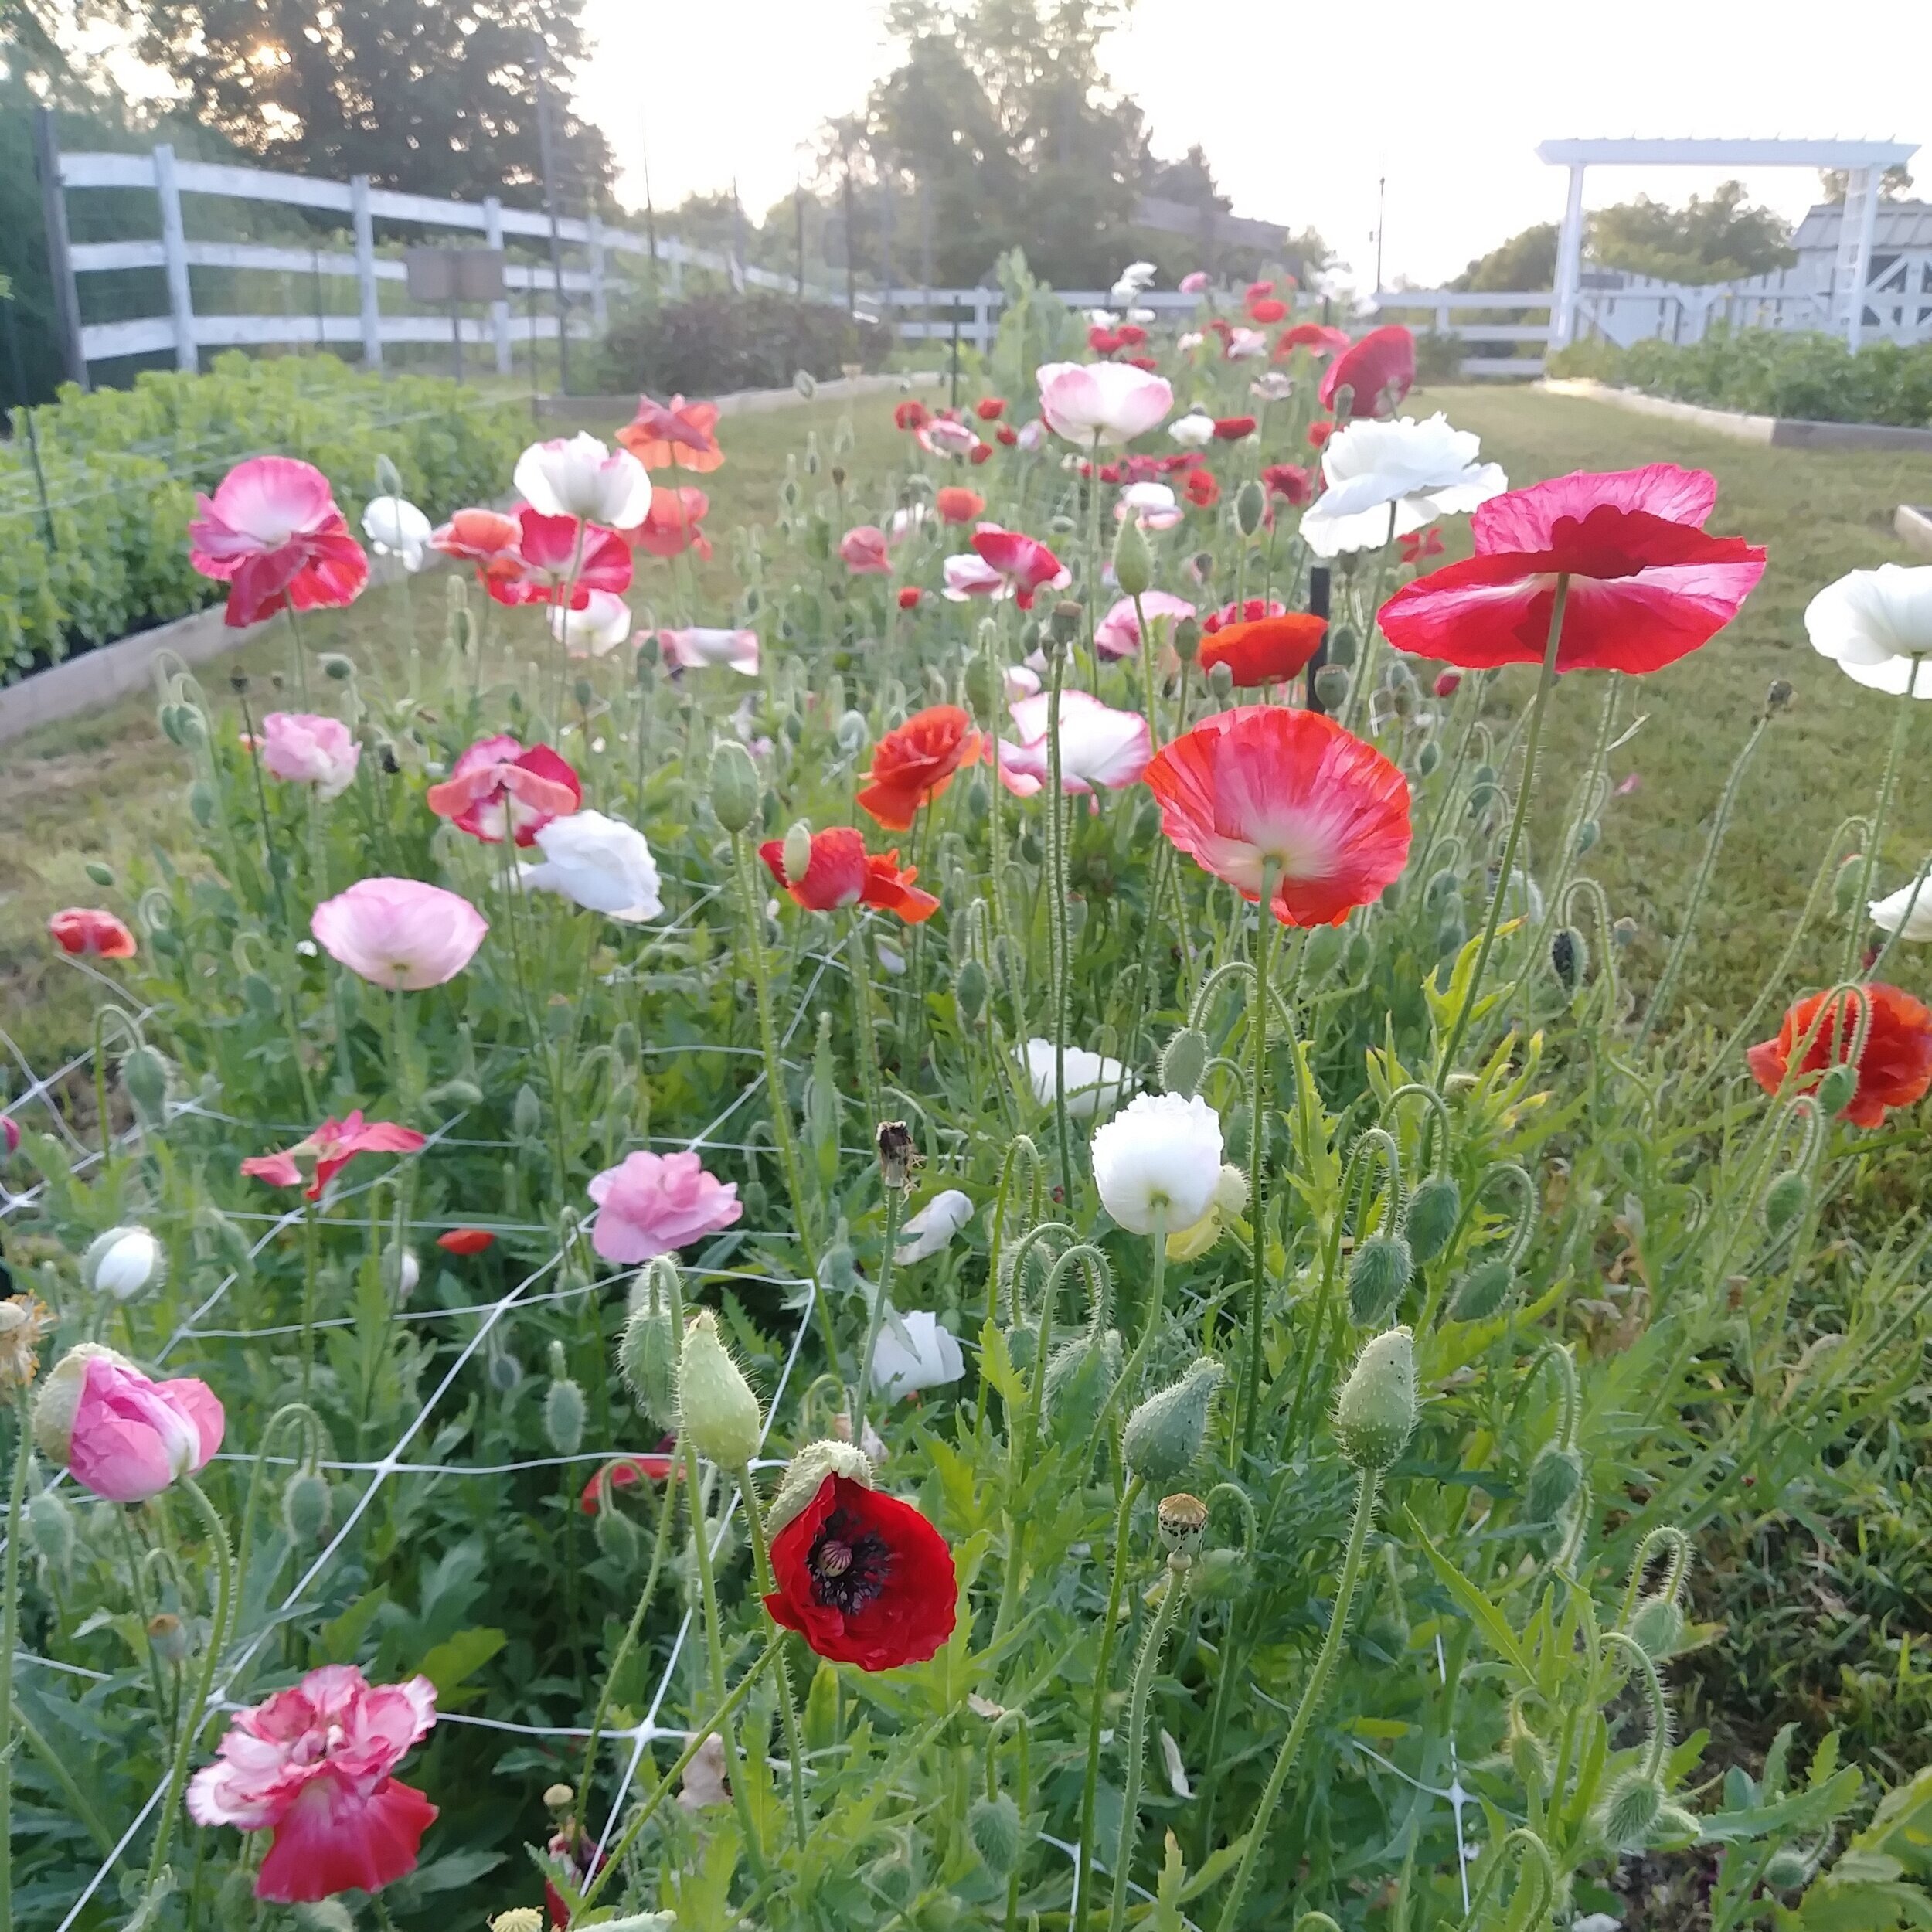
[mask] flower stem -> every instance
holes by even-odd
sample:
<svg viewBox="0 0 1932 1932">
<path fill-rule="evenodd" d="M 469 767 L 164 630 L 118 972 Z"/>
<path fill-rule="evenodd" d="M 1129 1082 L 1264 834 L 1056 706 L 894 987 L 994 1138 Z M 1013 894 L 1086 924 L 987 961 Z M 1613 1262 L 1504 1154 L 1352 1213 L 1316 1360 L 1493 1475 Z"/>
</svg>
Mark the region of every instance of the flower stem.
<svg viewBox="0 0 1932 1932">
<path fill-rule="evenodd" d="M 1166 1202 L 1157 1199 L 1152 1207 L 1154 1225 L 1151 1236 L 1152 1252 L 1147 1304 L 1140 1336 L 1107 1401 L 1104 1415 L 1111 1411 L 1116 1402 L 1132 1403 L 1139 1377 L 1159 1324 L 1164 1298 L 1164 1281 L 1167 1238 Z"/>
<path fill-rule="evenodd" d="M 1185 1597 L 1190 1560 L 1179 1553 L 1170 1559 L 1166 1588 L 1153 1624 L 1142 1645 L 1130 1689 L 1127 1753 L 1119 1838 L 1112 1871 L 1109 1932 L 1124 1932 L 1129 1888 L 1128 1875 L 1138 1832 L 1138 1809 L 1145 1747 L 1146 1709 L 1152 1679 L 1179 1606 Z"/>
<path fill-rule="evenodd" d="M 796 1846 L 802 1855 L 808 1834 L 804 1795 L 804 1752 L 791 1690 L 788 1668 L 781 1649 L 776 1661 L 779 1682 L 779 1702 L 790 1763 L 789 1787 Z M 761 1595 L 775 1594 L 777 1588 L 760 1505 L 749 1466 L 741 1466 L 736 1473 L 747 1512 L 757 1587 Z"/>
<path fill-rule="evenodd" d="M 3 1582 L 0 1582 L 0 1932 L 12 1932 L 11 1792 L 14 1717 L 12 1675 L 19 1628 L 19 1567 L 23 1505 L 32 1452 L 27 1393 L 23 1388 L 16 1393 L 15 1457 L 7 1513 Z"/>
<path fill-rule="evenodd" d="M 889 1292 L 900 1216 L 903 1205 L 903 1189 L 888 1183 L 885 1188 L 886 1230 L 877 1281 L 871 1303 L 859 1366 L 859 1376 L 849 1405 L 853 1429 L 852 1440 L 855 1446 L 862 1443 L 876 1341 Z"/>
<path fill-rule="evenodd" d="M 317 1222 L 318 1202 L 306 1199 L 304 1209 L 304 1279 L 301 1326 L 301 1369 L 299 1400 L 306 1406 L 311 1393 L 314 1350 L 314 1329 L 316 1312 L 319 1264 L 319 1231 Z"/>
<path fill-rule="evenodd" d="M 859 1069 L 866 1119 L 875 1126 L 882 1117 L 881 1078 L 876 1022 L 863 922 L 856 908 L 847 913 L 847 970 L 851 981 L 854 1015 L 859 1041 Z"/>
<path fill-rule="evenodd" d="M 1048 804 L 1048 841 L 1049 933 L 1052 952 L 1052 1018 L 1055 1073 L 1054 1110 L 1063 1202 L 1070 1213 L 1073 1206 L 1074 1180 L 1066 1090 L 1066 1058 L 1070 971 L 1064 794 L 1063 791 L 1060 728 L 1066 651 L 1063 643 L 1049 645 L 1050 675 L 1048 725 L 1050 794 Z"/>
<path fill-rule="evenodd" d="M 1242 1857 L 1219 1923 L 1218 1932 L 1233 1932 L 1256 1859 L 1282 1790 L 1325 1692 L 1345 1634 L 1352 1597 L 1360 1575 L 1367 1532 L 1372 1517 L 1379 1483 L 1379 1472 L 1364 1470 L 1328 1631 L 1274 1765 L 1255 1811 Z"/>
<path fill-rule="evenodd" d="M 1438 1088 L 1451 1068 L 1473 1016 L 1500 923 L 1502 906 L 1509 892 L 1535 780 L 1543 716 L 1553 683 L 1570 580 L 1566 572 L 1556 578 L 1547 642 L 1529 718 L 1524 747 L 1524 764 L 1512 816 L 1469 987 L 1437 1065 L 1434 1083 Z"/>
<path fill-rule="evenodd" d="M 1859 966 L 1861 941 L 1869 923 L 1869 901 L 1878 864 L 1880 842 L 1889 814 L 1912 715 L 1912 702 L 1923 659 L 1914 655 L 1912 670 L 1896 719 L 1860 875 L 1859 889 L 1854 904 L 1839 979 L 1845 982 L 1853 978 Z"/>
<path fill-rule="evenodd" d="M 1270 978 L 1277 922 L 1272 903 L 1276 881 L 1274 862 L 1264 860 L 1249 1023 L 1253 1046 L 1250 1085 L 1250 1208 L 1252 1236 L 1247 1350 L 1240 1442 L 1243 1455 L 1252 1448 L 1259 1413 L 1263 1320 L 1265 1301 L 1266 1238 L 1266 1099 Z"/>
<path fill-rule="evenodd" d="M 1077 1893 L 1069 1932 L 1079 1926 L 1090 1871 L 1101 1737 L 1110 1663 L 1124 1587 L 1132 1510 L 1143 1486 L 1141 1478 L 1132 1476 L 1123 1490 L 1116 1520 L 1114 1555 L 1107 1605 L 1094 1679 L 1077 1840 Z"/>
</svg>

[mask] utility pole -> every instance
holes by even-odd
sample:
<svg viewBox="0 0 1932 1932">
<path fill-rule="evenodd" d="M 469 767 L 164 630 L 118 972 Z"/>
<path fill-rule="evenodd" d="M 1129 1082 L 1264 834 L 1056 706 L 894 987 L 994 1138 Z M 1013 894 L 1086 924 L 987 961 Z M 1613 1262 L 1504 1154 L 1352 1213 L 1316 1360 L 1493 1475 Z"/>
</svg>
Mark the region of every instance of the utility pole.
<svg viewBox="0 0 1932 1932">
<path fill-rule="evenodd" d="M 801 182 L 794 182 L 794 216 L 797 298 L 802 303 L 805 293 L 805 224 L 804 200 Z"/>
<path fill-rule="evenodd" d="M 841 123 L 838 133 L 842 168 L 842 193 L 845 235 L 845 275 L 849 314 L 856 313 L 854 217 L 851 165 L 847 127 Z"/>
<path fill-rule="evenodd" d="M 1376 292 L 1379 294 L 1383 289 L 1383 240 L 1386 226 L 1386 173 L 1378 179 L 1378 215 L 1376 239 L 1376 250 L 1375 285 Z"/>
<path fill-rule="evenodd" d="M 641 138 L 641 163 L 644 190 L 646 233 L 648 252 L 650 288 L 654 300 L 657 291 L 658 260 L 658 241 L 648 166 L 648 138 Z"/>
<path fill-rule="evenodd" d="M 533 36 L 534 66 L 539 120 L 539 152 L 546 212 L 549 224 L 551 256 L 554 281 L 554 298 L 558 330 L 560 393 L 569 396 L 567 300 L 564 287 L 559 213 L 555 187 L 556 169 L 550 104 L 545 72 L 547 49 L 540 35 Z"/>
</svg>

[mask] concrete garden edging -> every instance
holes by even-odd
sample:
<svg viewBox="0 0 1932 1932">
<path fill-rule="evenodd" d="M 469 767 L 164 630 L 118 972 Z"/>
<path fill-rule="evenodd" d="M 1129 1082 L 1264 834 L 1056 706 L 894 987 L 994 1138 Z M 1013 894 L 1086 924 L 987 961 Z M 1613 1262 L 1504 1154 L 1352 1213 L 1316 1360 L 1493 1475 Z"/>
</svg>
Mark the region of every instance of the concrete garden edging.
<svg viewBox="0 0 1932 1932">
<path fill-rule="evenodd" d="M 1902 505 L 1896 509 L 1894 519 L 1895 533 L 1907 547 L 1932 558 L 1932 506 Z"/>
<path fill-rule="evenodd" d="M 1546 392 L 1601 402 L 1634 413 L 1684 423 L 1736 440 L 1764 446 L 1824 450 L 1905 451 L 1932 452 L 1932 429 L 1891 425 L 1825 422 L 1749 414 L 1710 408 L 1607 384 L 1594 379 L 1545 378 L 1536 386 Z"/>
</svg>

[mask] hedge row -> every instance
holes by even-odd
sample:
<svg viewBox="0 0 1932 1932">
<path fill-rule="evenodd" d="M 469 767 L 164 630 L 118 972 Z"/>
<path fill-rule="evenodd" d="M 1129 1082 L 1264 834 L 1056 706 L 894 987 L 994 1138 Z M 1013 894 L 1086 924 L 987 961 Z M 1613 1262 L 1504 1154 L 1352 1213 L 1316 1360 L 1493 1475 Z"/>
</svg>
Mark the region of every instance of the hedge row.
<svg viewBox="0 0 1932 1932">
<path fill-rule="evenodd" d="M 601 386 L 614 392 L 700 394 L 787 386 L 801 371 L 821 380 L 838 378 L 849 365 L 870 372 L 883 368 L 893 342 L 889 331 L 879 323 L 862 321 L 836 309 L 770 291 L 704 292 L 668 301 L 642 304 L 614 318 L 601 351 Z"/>
<path fill-rule="evenodd" d="M 83 393 L 70 386 L 33 417 L 49 509 L 43 510 L 24 425 L 15 412 L 12 441 L 0 446 L 0 684 L 215 600 L 221 592 L 189 568 L 185 536 L 196 491 L 211 491 L 234 462 L 271 450 L 308 460 L 327 474 L 353 528 L 372 494 L 378 457 L 393 461 L 406 495 L 434 519 L 464 503 L 497 496 L 529 433 L 526 409 L 438 377 L 366 374 L 325 355 L 259 359 L 230 352 L 205 373 L 145 372 L 131 389 Z"/>
</svg>

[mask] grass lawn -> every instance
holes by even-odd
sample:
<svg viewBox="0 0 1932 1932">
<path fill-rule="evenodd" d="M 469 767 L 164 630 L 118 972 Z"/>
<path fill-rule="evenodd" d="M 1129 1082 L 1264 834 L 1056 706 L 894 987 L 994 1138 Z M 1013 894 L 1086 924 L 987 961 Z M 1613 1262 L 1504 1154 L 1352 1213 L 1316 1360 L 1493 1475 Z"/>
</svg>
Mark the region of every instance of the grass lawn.
<svg viewBox="0 0 1932 1932">
<path fill-rule="evenodd" d="M 1520 483 L 1575 468 L 1616 468 L 1665 459 L 1710 468 L 1722 485 L 1714 531 L 1743 534 L 1769 547 L 1770 568 L 1739 622 L 1709 646 L 1628 694 L 1624 716 L 1647 720 L 1613 763 L 1613 776 L 1639 782 L 1607 810 L 1594 867 L 1617 906 L 1643 923 L 1639 968 L 1671 932 L 1730 761 L 1774 676 L 1797 685 L 1796 705 L 1774 725 L 1748 774 L 1683 990 L 1692 1006 L 1709 1002 L 1721 1019 L 1741 1009 L 1790 928 L 1826 839 L 1845 814 L 1870 809 L 1896 704 L 1853 684 L 1808 648 L 1801 614 L 1814 590 L 1849 568 L 1905 558 L 1889 528 L 1896 503 L 1932 501 L 1932 457 L 1760 450 L 1587 401 L 1523 389 L 1468 386 L 1417 393 L 1413 409 L 1444 409 Z M 0 1013 L 39 1067 L 83 1039 L 90 1002 L 78 978 L 50 957 L 43 921 L 59 906 L 99 898 L 83 868 L 90 859 L 118 868 L 152 845 L 192 853 L 181 753 L 160 736 L 149 699 L 53 726 L 0 750 L 0 820 L 10 834 L 0 852 Z M 855 477 L 877 476 L 902 447 L 883 395 L 849 404 L 818 402 L 726 422 L 727 464 L 705 479 L 715 558 L 699 574 L 705 590 L 729 593 L 733 532 L 743 522 L 772 521 L 787 456 L 815 429 L 825 447 L 849 408 L 859 440 L 849 463 Z M 379 671 L 402 650 L 403 592 L 393 587 L 371 594 L 352 611 L 312 620 L 318 643 L 350 650 Z M 1554 815 L 1595 728 L 1601 680 L 1593 675 L 1558 689 L 1543 794 Z M 1921 745 L 1908 750 L 1885 851 L 1888 889 L 1932 845 L 1932 789 Z M 272 709 L 266 680 L 285 662 L 285 645 L 274 633 L 238 658 L 205 669 L 207 688 L 225 702 L 225 671 L 236 664 L 257 680 L 253 702 Z M 631 600 L 641 614 L 655 598 L 666 617 L 675 610 L 668 566 L 646 562 Z M 427 642 L 441 601 L 434 577 L 416 583 L 416 613 Z M 1906 954 L 1896 971 L 1920 992 L 1916 955 Z M 1448 526 L 1452 555 L 1468 543 L 1465 525 Z"/>
</svg>

